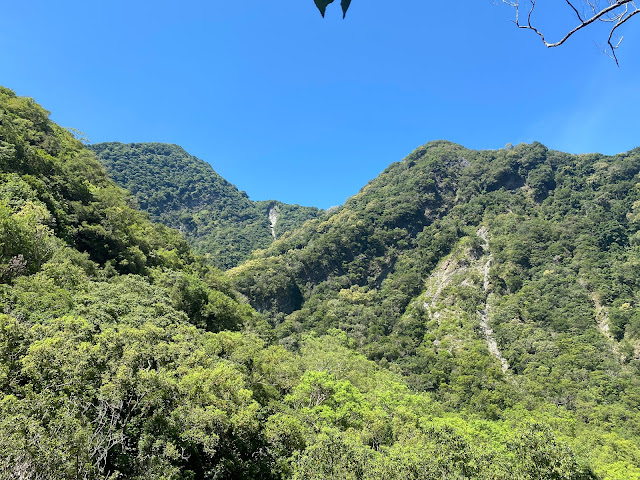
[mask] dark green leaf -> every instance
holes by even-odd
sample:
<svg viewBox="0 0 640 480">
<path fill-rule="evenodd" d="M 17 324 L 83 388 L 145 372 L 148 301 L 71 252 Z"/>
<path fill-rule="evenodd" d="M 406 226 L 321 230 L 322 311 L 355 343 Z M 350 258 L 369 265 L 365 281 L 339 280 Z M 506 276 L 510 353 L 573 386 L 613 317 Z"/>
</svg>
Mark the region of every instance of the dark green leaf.
<svg viewBox="0 0 640 480">
<path fill-rule="evenodd" d="M 317 7 L 320 11 L 321 15 L 324 17 L 327 6 L 335 0 L 314 0 Z"/>
<path fill-rule="evenodd" d="M 351 0 L 343 0 L 341 1 L 341 5 L 343 12 L 343 19 L 345 18 L 346 14 L 351 2 Z"/>
</svg>

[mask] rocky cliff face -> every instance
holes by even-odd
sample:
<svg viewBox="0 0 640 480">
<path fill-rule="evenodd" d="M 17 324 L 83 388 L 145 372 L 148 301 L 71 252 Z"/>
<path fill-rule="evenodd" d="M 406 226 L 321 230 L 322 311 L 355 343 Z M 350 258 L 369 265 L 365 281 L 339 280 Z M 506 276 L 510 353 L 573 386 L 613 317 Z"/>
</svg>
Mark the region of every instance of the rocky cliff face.
<svg viewBox="0 0 640 480">
<path fill-rule="evenodd" d="M 279 210 L 277 206 L 278 205 L 274 205 L 269 207 L 268 213 L 268 217 L 270 222 L 271 228 L 271 233 L 274 239 L 278 238 L 277 237 L 275 232 L 275 228 L 279 217 Z"/>
</svg>

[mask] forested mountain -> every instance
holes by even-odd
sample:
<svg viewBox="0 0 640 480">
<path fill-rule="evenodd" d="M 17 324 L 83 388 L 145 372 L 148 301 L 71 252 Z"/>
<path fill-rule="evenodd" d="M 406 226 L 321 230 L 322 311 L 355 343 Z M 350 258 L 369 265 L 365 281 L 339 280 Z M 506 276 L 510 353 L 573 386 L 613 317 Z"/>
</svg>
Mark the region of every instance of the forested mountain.
<svg viewBox="0 0 640 480">
<path fill-rule="evenodd" d="M 145 143 L 125 144 L 115 142 L 98 144 L 90 146 L 116 183 L 131 192 L 142 210 L 149 212 L 152 220 L 180 230 L 185 236 L 195 251 L 208 257 L 211 263 L 221 268 L 228 268 L 247 258 L 253 250 L 268 247 L 274 239 L 300 226 L 307 220 L 319 216 L 322 212 L 316 208 L 285 204 L 277 201 L 251 201 L 247 195 L 218 175 L 209 164 L 187 153 L 180 146 L 157 143 Z"/>
<path fill-rule="evenodd" d="M 154 223 L 134 207 L 135 200 L 111 180 L 92 152 L 48 118 L 48 111 L 0 86 L 0 479 L 523 479 L 640 479 L 636 230 L 639 151 L 614 157 L 564 155 L 536 144 L 495 152 L 473 152 L 445 142 L 431 143 L 391 167 L 337 211 L 306 224 L 226 275 L 193 253 L 179 232 Z"/>
<path fill-rule="evenodd" d="M 469 410 L 485 418 L 502 419 L 505 411 L 524 409 L 555 417 L 562 431 L 584 436 L 594 460 L 615 454 L 614 464 L 630 458 L 635 468 L 615 466 L 599 471 L 607 478 L 617 471 L 626 478 L 639 478 L 640 390 L 640 231 L 640 149 L 615 156 L 563 154 L 536 143 L 497 151 L 473 151 L 445 141 L 429 143 L 390 167 L 330 216 L 314 221 L 229 272 L 252 305 L 269 316 L 280 343 L 294 348 L 310 330 L 320 335 L 338 329 L 346 333 L 360 353 L 401 375 L 415 391 L 429 392 L 449 411 Z"/>
</svg>

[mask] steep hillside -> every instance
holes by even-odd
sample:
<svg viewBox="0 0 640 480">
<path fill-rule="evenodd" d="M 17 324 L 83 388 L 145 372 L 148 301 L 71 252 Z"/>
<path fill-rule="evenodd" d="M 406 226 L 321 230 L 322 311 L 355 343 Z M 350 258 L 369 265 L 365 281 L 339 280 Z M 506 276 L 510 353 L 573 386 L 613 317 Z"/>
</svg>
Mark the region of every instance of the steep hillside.
<svg viewBox="0 0 640 480">
<path fill-rule="evenodd" d="M 178 232 L 152 223 L 131 205 L 132 199 L 111 181 L 91 153 L 32 101 L 0 87 L 0 479 L 37 480 L 74 479 L 345 479 L 349 480 L 470 478 L 483 480 L 534 479 L 582 480 L 639 478 L 636 366 L 624 350 L 634 331 L 633 284 L 627 283 L 607 297 L 593 275 L 581 271 L 577 285 L 541 279 L 560 277 L 563 251 L 553 245 L 555 271 L 512 267 L 506 275 L 500 266 L 522 258 L 503 248 L 516 228 L 532 228 L 523 212 L 512 225 L 498 207 L 489 226 L 434 231 L 428 242 L 410 225 L 417 217 L 396 212 L 407 233 L 371 240 L 334 235 L 331 240 L 340 250 L 318 240 L 328 229 L 321 220 L 305 232 L 325 254 L 323 271 L 300 273 L 288 283 L 301 297 L 288 302 L 295 311 L 275 331 L 238 294 L 227 276 L 196 258 Z M 397 253 L 375 277 L 353 276 L 375 285 L 396 282 L 380 292 L 393 292 L 401 271 L 406 285 L 422 284 L 423 290 L 381 305 L 409 305 L 401 312 L 372 310 L 376 293 L 365 282 L 340 289 L 332 299 L 332 284 L 325 283 L 326 303 L 312 285 L 342 257 L 342 270 L 350 272 L 370 254 L 389 251 L 395 241 Z M 408 255 L 411 236 L 419 249 L 433 244 L 423 278 L 407 279 L 413 264 L 398 268 Z M 373 338 L 369 351 L 362 340 L 364 318 L 375 327 L 374 313 L 385 315 L 390 329 L 386 342 Z M 530 297 L 551 301 L 545 287 L 586 289 L 584 296 L 563 290 L 559 300 L 528 318 Z M 340 242 L 370 242 L 352 260 Z M 263 267 L 254 293 L 264 292 L 266 279 L 280 274 Z M 267 301 L 277 322 L 285 315 L 276 308 L 286 301 Z M 594 328 L 583 309 L 587 304 L 595 306 Z M 525 247 L 545 258 L 548 253 L 535 248 L 546 236 Z M 274 249 L 301 239 L 296 235 L 274 243 Z M 298 333 L 306 319 L 317 332 Z M 266 259 L 267 255 L 242 268 L 247 272 Z M 531 339 L 531 344 L 519 343 L 507 335 Z M 600 352 L 591 348 L 596 337 L 602 339 Z M 623 269 L 626 283 L 635 270 Z M 309 287 L 297 283 L 304 273 Z M 600 250 L 587 249 L 595 259 Z"/>
<path fill-rule="evenodd" d="M 285 204 L 275 201 L 253 202 L 246 195 L 216 173 L 209 164 L 187 153 L 180 146 L 156 143 L 125 144 L 113 142 L 98 144 L 90 146 L 115 181 L 122 187 L 131 192 L 142 210 L 149 212 L 151 219 L 181 231 L 195 251 L 208 256 L 212 263 L 221 268 L 228 268 L 236 265 L 254 250 L 267 247 L 277 238 L 301 225 L 307 220 L 319 216 L 322 212 L 316 208 Z M 273 229 L 269 216 L 274 220 Z"/>
<path fill-rule="evenodd" d="M 640 149 L 612 157 L 597 155 L 572 155 L 551 151 L 538 143 L 497 151 L 474 151 L 446 142 L 431 142 L 390 167 L 326 219 L 317 219 L 230 272 L 253 306 L 269 315 L 282 344 L 294 347 L 305 332 L 323 333 L 335 328 L 344 331 L 367 357 L 402 374 L 415 389 L 431 392 L 449 410 L 469 409 L 488 418 L 500 418 L 503 412 L 519 405 L 569 418 L 576 430 L 612 432 L 619 442 L 637 446 L 640 435 L 640 289 L 639 207 L 640 203 Z M 600 471 L 606 476 L 617 467 Z"/>
</svg>

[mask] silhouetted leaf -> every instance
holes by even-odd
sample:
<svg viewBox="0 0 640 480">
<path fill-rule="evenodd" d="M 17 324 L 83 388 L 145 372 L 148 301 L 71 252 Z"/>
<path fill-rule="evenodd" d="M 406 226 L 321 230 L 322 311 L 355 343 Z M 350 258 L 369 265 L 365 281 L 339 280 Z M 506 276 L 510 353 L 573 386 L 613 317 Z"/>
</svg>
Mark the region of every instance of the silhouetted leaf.
<svg viewBox="0 0 640 480">
<path fill-rule="evenodd" d="M 327 6 L 335 0 L 314 0 L 317 7 L 320 11 L 321 15 L 324 17 Z"/>
<path fill-rule="evenodd" d="M 341 5 L 343 12 L 343 20 L 346 16 L 346 14 L 351 2 L 351 0 L 343 0 L 341 1 Z"/>
</svg>

